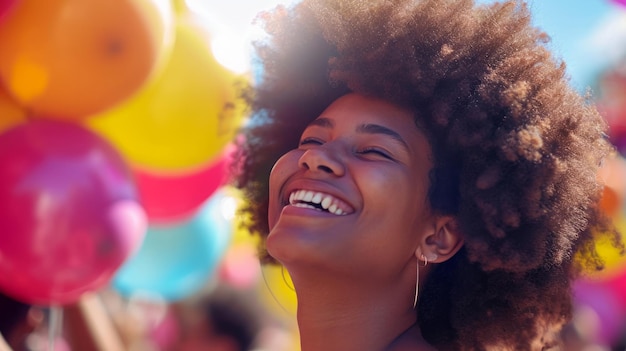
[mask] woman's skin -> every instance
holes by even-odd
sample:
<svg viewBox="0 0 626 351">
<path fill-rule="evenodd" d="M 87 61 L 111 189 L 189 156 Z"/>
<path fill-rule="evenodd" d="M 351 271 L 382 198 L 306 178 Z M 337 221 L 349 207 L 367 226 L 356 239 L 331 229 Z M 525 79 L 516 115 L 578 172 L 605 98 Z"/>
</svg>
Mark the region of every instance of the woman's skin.
<svg viewBox="0 0 626 351">
<path fill-rule="evenodd" d="M 302 351 L 373 350 L 431 349 L 422 338 L 416 323 L 417 315 L 413 307 L 418 259 L 436 263 L 448 260 L 462 245 L 462 238 L 454 231 L 453 218 L 432 213 L 428 205 L 429 173 L 432 167 L 430 144 L 415 124 L 411 113 L 384 101 L 350 93 L 332 103 L 302 134 L 299 147 L 287 153 L 276 162 L 270 177 L 269 225 L 271 229 L 267 241 L 268 252 L 285 266 L 291 274 L 298 297 L 298 314 Z M 310 201 L 320 203 L 329 210 L 317 209 Z M 421 280 L 428 273 L 421 268 Z"/>
</svg>

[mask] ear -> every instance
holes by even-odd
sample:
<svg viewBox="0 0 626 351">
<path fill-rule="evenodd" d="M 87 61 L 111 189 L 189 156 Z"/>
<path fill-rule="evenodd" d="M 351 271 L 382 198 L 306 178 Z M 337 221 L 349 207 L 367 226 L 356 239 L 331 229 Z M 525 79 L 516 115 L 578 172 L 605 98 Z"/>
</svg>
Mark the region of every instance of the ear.
<svg viewBox="0 0 626 351">
<path fill-rule="evenodd" d="M 446 261 L 457 253 L 463 245 L 464 241 L 462 236 L 458 229 L 455 217 L 449 216 L 441 216 L 436 218 L 433 223 L 433 230 L 428 232 L 422 239 L 415 253 L 418 260 L 422 260 L 426 259 L 429 263 L 440 263 Z"/>
</svg>

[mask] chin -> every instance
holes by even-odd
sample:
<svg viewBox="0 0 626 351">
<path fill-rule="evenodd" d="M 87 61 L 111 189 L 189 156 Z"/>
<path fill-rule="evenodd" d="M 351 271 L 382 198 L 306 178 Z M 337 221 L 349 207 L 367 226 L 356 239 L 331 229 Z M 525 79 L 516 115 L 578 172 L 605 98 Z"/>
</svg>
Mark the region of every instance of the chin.
<svg viewBox="0 0 626 351">
<path fill-rule="evenodd" d="M 290 228 L 285 225 L 281 225 L 280 219 L 270 232 L 266 240 L 266 249 L 269 255 L 286 267 L 300 264 L 313 265 L 316 260 L 322 260 L 322 251 L 320 247 L 316 248 L 316 242 L 315 233 L 311 233 L 301 228 Z"/>
<path fill-rule="evenodd" d="M 289 231 L 281 230 L 280 226 L 274 226 L 268 235 L 265 243 L 268 254 L 283 265 L 293 261 L 298 254 L 297 245 L 294 245 L 294 240 L 289 238 L 291 234 Z"/>
</svg>

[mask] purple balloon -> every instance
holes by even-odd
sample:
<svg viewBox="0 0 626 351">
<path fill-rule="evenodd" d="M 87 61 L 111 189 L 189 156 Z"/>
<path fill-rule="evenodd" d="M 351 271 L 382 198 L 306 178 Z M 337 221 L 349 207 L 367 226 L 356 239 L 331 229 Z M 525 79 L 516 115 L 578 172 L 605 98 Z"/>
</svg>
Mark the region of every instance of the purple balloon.
<svg viewBox="0 0 626 351">
<path fill-rule="evenodd" d="M 619 292 L 610 285 L 610 280 L 590 280 L 580 279 L 573 284 L 573 295 L 575 304 L 579 306 L 585 306 L 591 308 L 595 313 L 598 319 L 597 331 L 593 341 L 597 342 L 603 345 L 610 345 L 616 341 L 623 329 L 626 318 L 626 312 Z"/>
<path fill-rule="evenodd" d="M 626 0 L 612 0 L 616 3 L 621 5 L 626 6 Z"/>
<path fill-rule="evenodd" d="M 137 199 L 137 192 L 129 169 L 117 151 L 100 137 L 77 124 L 44 120 L 35 120 L 9 130 L 0 135 L 0 291 L 26 303 L 47 305 L 73 303 L 85 292 L 97 290 L 107 284 L 120 265 L 140 246 L 147 227 L 145 214 Z"/>
</svg>

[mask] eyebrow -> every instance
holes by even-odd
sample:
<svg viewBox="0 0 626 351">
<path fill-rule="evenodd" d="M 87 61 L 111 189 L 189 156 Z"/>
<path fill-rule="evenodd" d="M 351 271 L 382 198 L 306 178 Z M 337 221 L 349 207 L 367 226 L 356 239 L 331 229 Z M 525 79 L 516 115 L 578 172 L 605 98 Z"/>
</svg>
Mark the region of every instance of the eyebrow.
<svg viewBox="0 0 626 351">
<path fill-rule="evenodd" d="M 333 120 L 324 117 L 320 117 L 312 121 L 307 127 L 314 126 L 330 129 L 334 128 L 335 124 Z"/>
<path fill-rule="evenodd" d="M 393 130 L 378 124 L 362 124 L 357 127 L 356 131 L 359 133 L 372 134 L 379 134 L 386 135 L 397 141 L 404 146 L 407 150 L 410 149 L 406 141 L 402 138 L 400 134 Z M 331 129 L 335 126 L 334 120 L 328 119 L 330 118 L 321 117 L 312 121 L 308 126 L 316 126 L 324 128 Z"/>
</svg>

